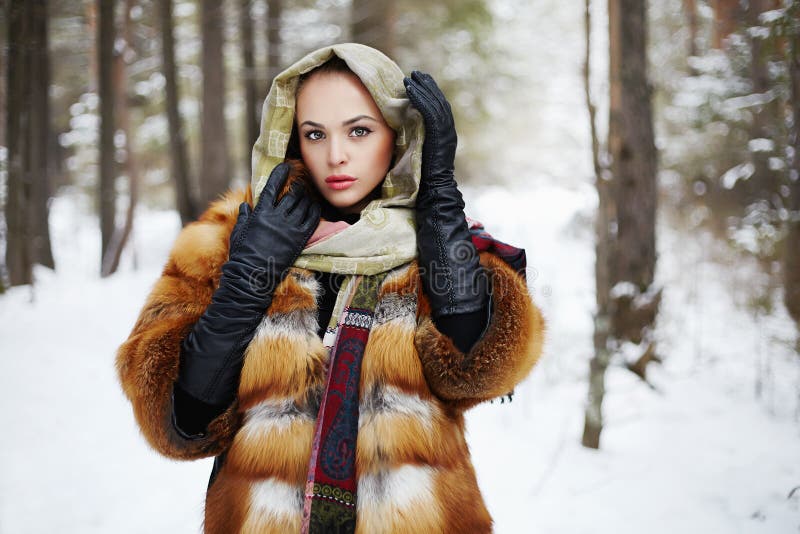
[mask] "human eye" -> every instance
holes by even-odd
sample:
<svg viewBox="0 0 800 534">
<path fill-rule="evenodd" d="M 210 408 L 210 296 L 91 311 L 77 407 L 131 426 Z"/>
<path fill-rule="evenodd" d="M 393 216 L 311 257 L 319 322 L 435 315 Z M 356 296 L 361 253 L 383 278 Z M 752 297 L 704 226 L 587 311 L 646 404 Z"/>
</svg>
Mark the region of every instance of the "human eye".
<svg viewBox="0 0 800 534">
<path fill-rule="evenodd" d="M 304 133 L 304 137 L 312 141 L 321 140 L 324 136 L 324 134 L 319 130 L 311 130 Z"/>
<path fill-rule="evenodd" d="M 372 132 L 373 131 L 368 128 L 363 126 L 356 126 L 350 131 L 351 136 L 356 137 L 364 137 L 368 135 L 368 134 Z"/>
</svg>

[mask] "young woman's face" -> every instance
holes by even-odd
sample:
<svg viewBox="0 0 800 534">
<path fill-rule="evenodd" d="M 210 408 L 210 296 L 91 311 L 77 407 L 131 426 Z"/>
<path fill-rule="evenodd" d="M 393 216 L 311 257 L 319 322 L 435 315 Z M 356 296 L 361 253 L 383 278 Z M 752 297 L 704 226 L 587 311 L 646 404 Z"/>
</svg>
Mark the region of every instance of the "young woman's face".
<svg viewBox="0 0 800 534">
<path fill-rule="evenodd" d="M 302 87 L 296 101 L 296 115 L 302 159 L 312 175 L 315 186 L 329 203 L 344 213 L 358 213 L 372 200 L 371 192 L 380 185 L 389 168 L 394 148 L 395 132 L 384 120 L 379 109 L 366 88 L 354 74 L 338 73 L 322 73 L 311 76 Z"/>
</svg>

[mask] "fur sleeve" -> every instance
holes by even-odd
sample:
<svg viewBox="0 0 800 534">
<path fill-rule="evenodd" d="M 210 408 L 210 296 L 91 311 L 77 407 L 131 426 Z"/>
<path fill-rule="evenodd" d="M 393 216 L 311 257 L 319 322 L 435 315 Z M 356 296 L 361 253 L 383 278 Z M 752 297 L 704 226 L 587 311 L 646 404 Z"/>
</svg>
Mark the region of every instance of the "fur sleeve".
<svg viewBox="0 0 800 534">
<path fill-rule="evenodd" d="M 528 374 L 540 356 L 544 335 L 544 321 L 540 311 L 532 302 L 524 280 L 498 257 L 484 251 L 480 256 L 482 265 L 486 267 L 491 279 L 492 305 L 493 309 L 491 321 L 484 335 L 466 355 L 460 352 L 449 338 L 438 331 L 430 317 L 430 310 L 427 298 L 421 290 L 419 296 L 419 325 L 414 339 L 428 384 L 436 395 L 460 408 L 467 408 L 486 400 L 506 394 Z"/>
<path fill-rule="evenodd" d="M 132 403 L 134 416 L 144 436 L 152 447 L 166 456 L 179 459 L 194 459 L 218 454 L 228 447 L 239 424 L 236 403 L 210 423 L 206 435 L 199 439 L 184 439 L 172 426 L 172 390 L 178 371 L 181 342 L 209 304 L 214 290 L 218 285 L 223 263 L 227 260 L 229 235 L 236 221 L 239 204 L 244 200 L 251 201 L 249 190 L 228 193 L 224 198 L 213 203 L 199 220 L 186 226 L 177 238 L 161 276 L 150 293 L 129 337 L 117 350 L 116 365 L 124 393 Z"/>
</svg>

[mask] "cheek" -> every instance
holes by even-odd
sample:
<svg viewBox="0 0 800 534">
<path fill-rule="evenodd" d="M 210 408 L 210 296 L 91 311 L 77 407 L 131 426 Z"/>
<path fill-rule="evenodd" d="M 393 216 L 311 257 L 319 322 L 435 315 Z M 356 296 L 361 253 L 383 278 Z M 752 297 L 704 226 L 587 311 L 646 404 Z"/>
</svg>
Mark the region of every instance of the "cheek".
<svg viewBox="0 0 800 534">
<path fill-rule="evenodd" d="M 319 176 L 318 178 L 319 173 L 318 169 L 319 165 L 319 157 L 315 152 L 315 150 L 306 143 L 301 142 L 300 147 L 300 154 L 303 162 L 311 174 L 314 181 L 317 184 Z"/>
<path fill-rule="evenodd" d="M 386 135 L 381 141 L 375 155 L 376 162 L 381 165 L 381 167 L 388 171 L 394 150 L 394 135 Z"/>
</svg>

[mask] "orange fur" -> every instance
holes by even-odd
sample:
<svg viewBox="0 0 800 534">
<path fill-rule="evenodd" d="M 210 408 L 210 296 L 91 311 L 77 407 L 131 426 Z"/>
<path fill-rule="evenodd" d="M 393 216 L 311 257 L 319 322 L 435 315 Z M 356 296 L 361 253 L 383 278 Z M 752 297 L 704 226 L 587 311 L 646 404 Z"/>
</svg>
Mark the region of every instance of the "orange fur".
<svg viewBox="0 0 800 534">
<path fill-rule="evenodd" d="M 316 308 L 316 300 L 314 295 L 303 289 L 291 274 L 277 287 L 273 297 L 273 302 L 269 309 L 268 314 L 273 315 L 287 314 L 298 311 L 304 311 L 315 312 Z M 291 272 L 300 272 L 299 269 L 293 268 Z"/>
<path fill-rule="evenodd" d="M 370 332 L 364 358 L 362 364 L 360 393 L 363 397 L 365 391 L 371 384 L 386 382 L 390 377 L 390 383 L 402 389 L 414 392 L 422 392 L 423 397 L 430 397 L 425 380 L 421 363 L 416 356 L 413 342 L 414 338 L 414 328 L 403 324 L 398 325 L 391 322 L 375 326 Z"/>
<path fill-rule="evenodd" d="M 230 450 L 227 467 L 243 477 L 262 479 L 273 477 L 291 484 L 303 485 L 306 479 L 315 423 L 305 420 L 296 420 L 283 427 L 269 429 L 265 431 L 239 432 L 236 437 Z"/>
<path fill-rule="evenodd" d="M 273 478 L 301 488 L 305 480 L 314 426 L 310 418 L 294 417 L 256 431 L 241 428 L 248 410 L 263 402 L 293 399 L 296 406 L 306 410 L 324 384 L 327 353 L 309 325 L 316 322 L 315 282 L 308 271 L 294 269 L 277 289 L 265 319 L 281 327 L 257 333 L 245 354 L 237 402 L 210 424 L 205 438 L 185 441 L 171 426 L 171 390 L 178 368 L 181 341 L 209 304 L 228 253 L 228 241 L 242 201 L 253 203 L 250 188 L 226 194 L 180 233 L 160 279 L 156 283 L 127 341 L 118 350 L 116 363 L 123 390 L 132 403 L 134 414 L 147 441 L 158 451 L 173 458 L 190 459 L 227 452 L 227 460 L 207 494 L 205 532 L 294 532 L 299 527 L 296 516 L 258 516 L 249 503 L 252 483 Z M 463 410 L 481 401 L 506 393 L 531 370 L 541 352 L 544 326 L 541 314 L 531 301 L 523 280 L 497 257 L 483 252 L 480 259 L 492 275 L 494 312 L 490 328 L 467 357 L 470 365 L 447 337 L 438 332 L 430 318 L 430 306 L 420 286 L 415 262 L 387 277 L 378 298 L 395 298 L 399 295 L 418 295 L 417 314 L 373 326 L 365 352 L 361 377 L 362 403 L 372 394 L 375 407 L 362 413 L 356 457 L 358 475 L 372 476 L 414 465 L 433 472 L 432 502 L 400 505 L 381 501 L 359 515 L 357 532 L 489 532 L 492 526 L 477 485 L 464 435 Z M 295 168 L 292 179 L 300 179 Z"/>
<path fill-rule="evenodd" d="M 206 498 L 204 529 L 204 534 L 228 534 L 236 532 L 240 532 L 245 520 L 249 503 L 249 481 L 231 472 L 224 471 L 219 474 L 207 493 Z"/>
<path fill-rule="evenodd" d="M 413 416 L 378 414 L 368 418 L 366 423 L 360 428 L 357 443 L 357 472 L 361 474 L 376 473 L 382 469 L 410 464 L 430 465 L 437 467 L 450 467 L 458 463 L 467 453 L 463 440 L 449 421 L 443 421 L 441 417 L 432 419 L 430 426 Z"/>
<path fill-rule="evenodd" d="M 527 375 L 540 356 L 544 337 L 544 321 L 540 311 L 533 305 L 524 282 L 516 273 L 500 259 L 484 251 L 481 255 L 481 263 L 488 268 L 492 278 L 493 315 L 488 330 L 467 356 L 470 365 L 462 365 L 465 355 L 458 350 L 450 339 L 439 332 L 429 316 L 423 316 L 415 339 L 428 383 L 436 394 L 462 408 L 502 395 L 512 390 L 515 384 Z M 423 294 L 421 300 L 428 301 Z"/>
<path fill-rule="evenodd" d="M 321 343 L 313 344 L 314 350 L 310 350 L 312 346 L 306 338 L 278 336 L 258 340 L 250 345 L 246 353 L 240 382 L 239 397 L 241 405 L 246 409 L 268 397 L 300 397 L 311 387 L 322 383 L 324 360 L 327 356 Z"/>
<path fill-rule="evenodd" d="M 474 469 L 467 458 L 459 467 L 442 472 L 437 479 L 437 493 L 440 505 L 443 510 L 444 522 L 447 526 L 447 532 L 478 534 L 492 532 L 492 520 L 484 504 L 478 488 Z M 470 503 L 468 507 L 463 504 Z"/>
</svg>

